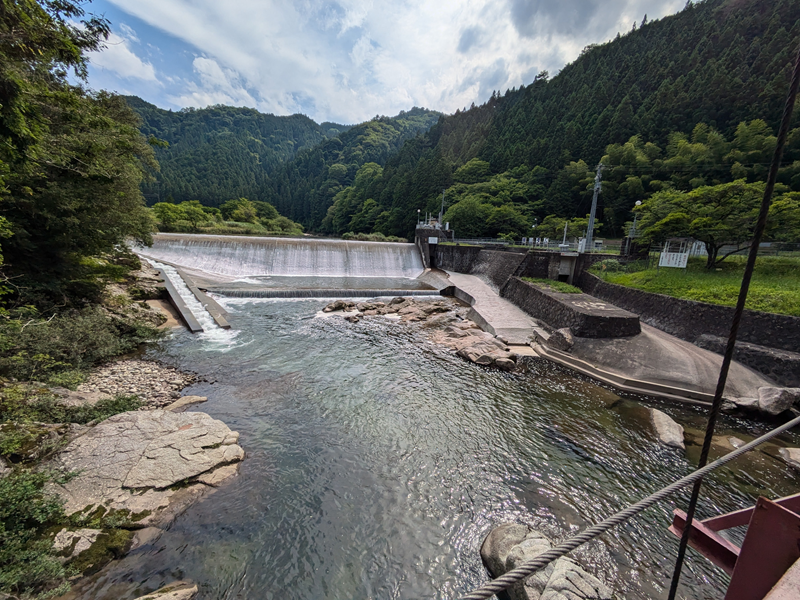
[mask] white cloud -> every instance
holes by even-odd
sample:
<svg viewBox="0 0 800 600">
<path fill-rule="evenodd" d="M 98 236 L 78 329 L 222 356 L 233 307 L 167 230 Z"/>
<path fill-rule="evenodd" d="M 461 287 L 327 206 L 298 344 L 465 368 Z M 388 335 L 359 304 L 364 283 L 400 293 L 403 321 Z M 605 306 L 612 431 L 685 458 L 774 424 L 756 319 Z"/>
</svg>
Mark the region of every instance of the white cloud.
<svg viewBox="0 0 800 600">
<path fill-rule="evenodd" d="M 183 106 L 205 106 L 219 104 L 256 107 L 256 102 L 243 86 L 237 73 L 229 69 L 223 69 L 215 60 L 202 57 L 197 57 L 193 62 L 194 72 L 198 75 L 200 80 L 199 85 L 192 82 L 188 83 L 183 94 L 170 98 L 174 103 Z"/>
<path fill-rule="evenodd" d="M 130 49 L 130 42 L 139 42 L 134 31 L 125 24 L 120 24 L 121 35 L 112 32 L 107 40 L 105 50 L 89 53 L 89 60 L 95 66 L 112 72 L 124 79 L 132 78 L 147 81 L 157 81 L 155 69 L 152 64 L 141 59 Z"/>
<path fill-rule="evenodd" d="M 584 45 L 608 40 L 648 12 L 651 20 L 679 9 L 685 0 L 625 0 L 611 4 L 597 0 L 470 0 L 396 0 L 388 3 L 369 0 L 300 0 L 290 3 L 273 0 L 137 0 L 110 0 L 116 7 L 195 47 L 194 80 L 180 89 L 170 86 L 171 99 L 178 104 L 200 106 L 216 103 L 246 105 L 277 114 L 305 113 L 318 121 L 360 122 L 377 114 L 394 114 L 415 104 L 448 112 L 486 100 L 493 89 L 504 89 L 530 83 L 535 73 L 546 68 L 552 74 L 577 57 Z M 152 66 L 137 59 L 140 65 L 124 71 L 155 75 Z M 123 44 L 118 52 L 117 65 L 128 46 Z M 131 41 L 136 34 L 125 29 L 122 33 Z"/>
</svg>

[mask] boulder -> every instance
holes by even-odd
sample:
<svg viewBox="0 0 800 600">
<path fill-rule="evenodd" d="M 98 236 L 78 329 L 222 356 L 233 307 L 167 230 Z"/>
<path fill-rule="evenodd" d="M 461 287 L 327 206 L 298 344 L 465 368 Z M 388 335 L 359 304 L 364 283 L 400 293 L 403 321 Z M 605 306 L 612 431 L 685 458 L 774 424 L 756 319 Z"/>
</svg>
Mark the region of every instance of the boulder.
<svg viewBox="0 0 800 600">
<path fill-rule="evenodd" d="M 510 358 L 499 358 L 495 360 L 495 365 L 502 370 L 507 371 L 513 371 L 517 367 L 516 363 Z"/>
<path fill-rule="evenodd" d="M 190 395 L 188 396 L 184 396 L 180 398 L 176 401 L 172 403 L 165 407 L 165 410 L 175 412 L 180 409 L 190 405 L 195 404 L 202 403 L 207 401 L 207 397 L 201 396 Z"/>
<path fill-rule="evenodd" d="M 2 457 L 0 457 L 0 479 L 6 476 L 11 473 L 12 469 L 8 466 Z"/>
<path fill-rule="evenodd" d="M 570 328 L 561 328 L 552 333 L 547 340 L 546 344 L 554 349 L 566 352 L 570 352 L 575 343 Z"/>
<path fill-rule="evenodd" d="M 140 596 L 135 600 L 190 600 L 195 597 L 198 592 L 198 587 L 188 582 L 176 582 L 144 596 Z"/>
<path fill-rule="evenodd" d="M 567 558 L 561 558 L 555 562 L 553 571 L 539 600 L 611 600 L 612 593 L 609 587 L 604 584 L 598 579 L 585 571 L 573 561 Z"/>
<path fill-rule="evenodd" d="M 586 572 L 575 562 L 567 558 L 560 558 L 525 580 L 507 589 L 507 595 L 510 600 L 612 600 L 612 591 L 594 576 Z M 492 530 L 481 545 L 480 553 L 484 564 L 494 578 L 498 577 L 543 553 L 551 549 L 551 542 L 546 536 L 524 525 L 514 524 L 503 524 Z"/>
<path fill-rule="evenodd" d="M 106 510 L 128 511 L 141 526 L 159 522 L 157 518 L 174 502 L 187 502 L 196 498 L 207 486 L 201 483 L 193 483 L 196 476 L 212 472 L 222 466 L 242 460 L 245 452 L 237 445 L 238 435 L 221 422 L 204 413 L 195 412 L 175 413 L 162 410 L 128 412 L 110 417 L 67 445 L 55 460 L 55 467 L 78 473 L 78 476 L 55 488 L 64 500 L 66 514 L 89 511 L 94 506 L 101 506 Z M 189 483 L 175 490 L 172 485 Z"/>
<path fill-rule="evenodd" d="M 649 408 L 651 423 L 660 443 L 667 446 L 681 449 L 685 449 L 684 440 L 684 430 L 682 426 L 677 423 L 663 412 L 653 408 Z"/>
<path fill-rule="evenodd" d="M 769 415 L 775 416 L 789 409 L 797 401 L 800 396 L 800 388 L 762 387 L 758 389 L 758 409 L 763 412 Z"/>
<path fill-rule="evenodd" d="M 506 572 L 506 560 L 510 551 L 524 540 L 531 531 L 528 526 L 514 523 L 507 523 L 494 528 L 487 536 L 481 546 L 480 553 L 483 562 L 493 577 L 497 577 Z"/>
</svg>

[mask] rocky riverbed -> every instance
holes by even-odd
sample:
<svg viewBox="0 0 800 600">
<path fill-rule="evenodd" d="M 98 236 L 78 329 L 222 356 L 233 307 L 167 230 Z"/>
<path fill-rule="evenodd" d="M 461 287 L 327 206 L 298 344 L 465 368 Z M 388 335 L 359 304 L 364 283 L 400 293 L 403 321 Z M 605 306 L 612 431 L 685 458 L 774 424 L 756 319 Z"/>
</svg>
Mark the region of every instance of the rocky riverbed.
<svg viewBox="0 0 800 600">
<path fill-rule="evenodd" d="M 102 399 L 120 395 L 125 396 L 135 395 L 145 404 L 145 408 L 158 408 L 168 405 L 181 396 L 180 391 L 197 380 L 196 374 L 182 372 L 176 368 L 145 360 L 132 359 L 113 362 L 102 366 L 93 371 L 86 380 L 73 392 L 59 388 L 55 390 L 67 404 L 74 405 L 81 403 L 95 403 Z"/>
<path fill-rule="evenodd" d="M 434 300 L 418 300 L 408 297 L 396 297 L 387 302 L 375 301 L 358 303 L 349 301 L 339 300 L 332 302 L 323 309 L 323 313 L 340 313 L 348 322 L 355 323 L 367 317 L 387 317 L 397 319 L 401 322 L 423 322 L 423 326 L 432 330 L 428 339 L 434 343 L 446 346 L 456 352 L 458 356 L 477 364 L 512 371 L 517 367 L 517 355 L 502 341 L 490 333 L 482 331 L 479 326 L 468 318 L 469 309 L 455 299 L 445 298 Z"/>
</svg>

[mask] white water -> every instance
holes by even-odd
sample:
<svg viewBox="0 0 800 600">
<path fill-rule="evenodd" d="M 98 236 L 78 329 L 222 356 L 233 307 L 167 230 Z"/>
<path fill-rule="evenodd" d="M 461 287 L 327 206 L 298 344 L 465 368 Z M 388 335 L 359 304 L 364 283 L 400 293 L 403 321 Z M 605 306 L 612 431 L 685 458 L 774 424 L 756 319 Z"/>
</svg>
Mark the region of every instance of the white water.
<svg viewBox="0 0 800 600">
<path fill-rule="evenodd" d="M 201 303 L 191 291 L 175 268 L 147 258 L 149 263 L 156 268 L 161 269 L 173 285 L 179 295 L 202 328 L 202 332 L 197 334 L 198 338 L 211 343 L 209 350 L 226 351 L 235 345 L 235 338 L 238 332 L 221 328 Z"/>
<path fill-rule="evenodd" d="M 326 240 L 166 234 L 156 235 L 153 247 L 139 250 L 145 256 L 214 274 L 243 278 L 257 276 L 328 277 L 389 277 L 416 278 L 423 272 L 424 268 L 417 249 L 413 244 Z"/>
</svg>

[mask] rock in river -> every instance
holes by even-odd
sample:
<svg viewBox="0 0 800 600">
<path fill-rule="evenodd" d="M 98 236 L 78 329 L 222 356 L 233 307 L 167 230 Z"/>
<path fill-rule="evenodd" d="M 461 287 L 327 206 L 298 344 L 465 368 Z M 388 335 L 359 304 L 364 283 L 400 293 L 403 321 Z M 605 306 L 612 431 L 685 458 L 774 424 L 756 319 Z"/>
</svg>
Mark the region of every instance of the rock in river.
<svg viewBox="0 0 800 600">
<path fill-rule="evenodd" d="M 58 487 L 58 491 L 64 499 L 67 515 L 97 506 L 138 514 L 141 525 L 155 523 L 161 512 L 176 500 L 183 501 L 196 497 L 207 486 L 194 479 L 199 476 L 217 486 L 221 478 L 212 475 L 219 468 L 242 460 L 244 452 L 238 444 L 238 433 L 231 431 L 224 423 L 199 412 L 174 413 L 162 410 L 123 412 L 104 421 L 70 443 L 56 459 L 57 466 L 69 471 L 77 472 L 78 476 Z M 169 488 L 179 483 L 189 485 L 179 490 Z M 225 475 L 234 474 L 229 469 Z"/>
<path fill-rule="evenodd" d="M 584 570 L 572 560 L 562 557 L 525 580 L 509 588 L 506 593 L 511 600 L 608 600 L 612 598 L 611 590 L 594 576 Z M 495 578 L 517 567 L 550 549 L 552 544 L 544 535 L 524 525 L 514 524 L 503 524 L 492 530 L 484 541 L 480 551 L 484 564 Z"/>
<path fill-rule="evenodd" d="M 656 409 L 650 408 L 649 411 L 652 426 L 660 442 L 667 446 L 681 449 L 685 449 L 684 438 L 684 430 L 682 426 L 677 423 L 663 412 Z"/>
</svg>

